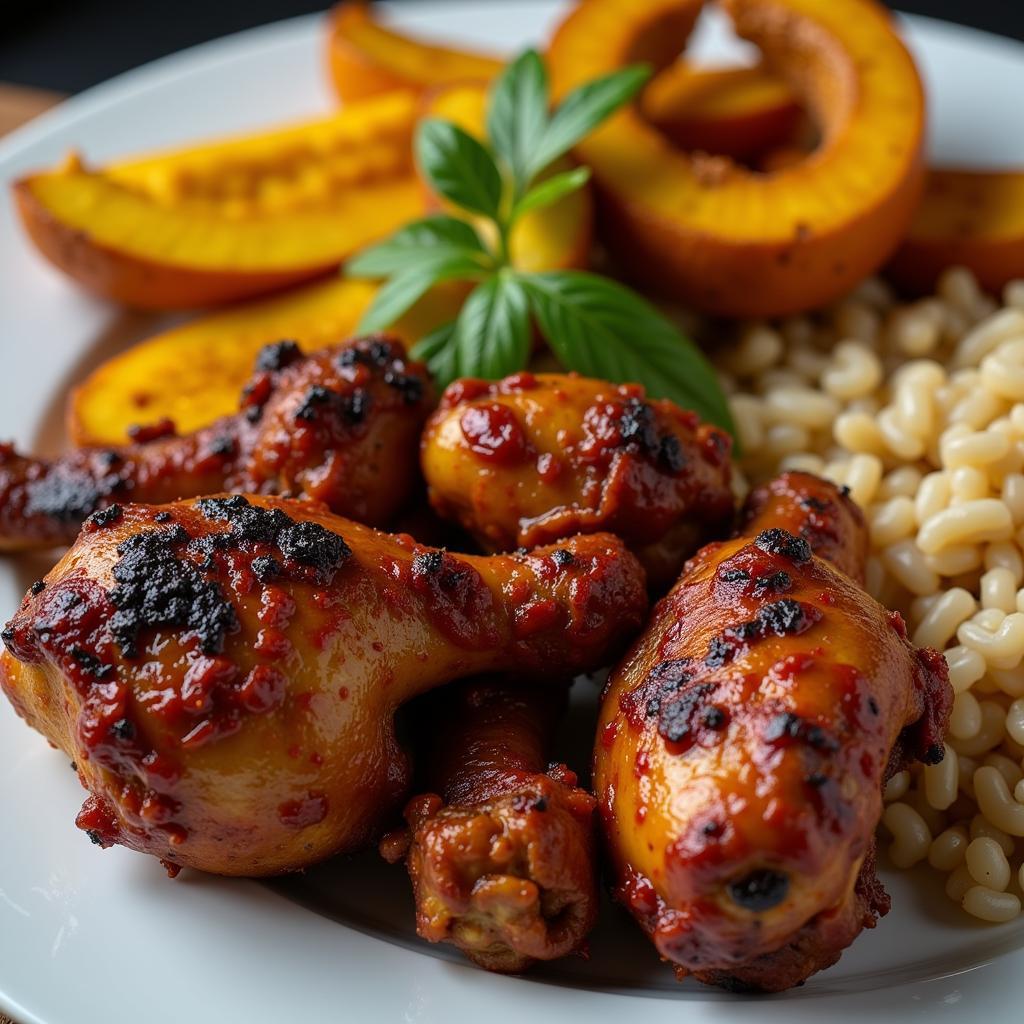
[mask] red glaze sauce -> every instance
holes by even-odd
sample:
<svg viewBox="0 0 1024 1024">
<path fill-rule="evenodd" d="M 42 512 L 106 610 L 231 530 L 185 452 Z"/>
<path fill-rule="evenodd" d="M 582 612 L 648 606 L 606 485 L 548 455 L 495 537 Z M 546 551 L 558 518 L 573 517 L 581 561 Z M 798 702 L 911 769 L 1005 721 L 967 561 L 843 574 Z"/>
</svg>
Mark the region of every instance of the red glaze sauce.
<svg viewBox="0 0 1024 1024">
<path fill-rule="evenodd" d="M 286 678 L 281 672 L 267 665 L 259 665 L 250 670 L 238 691 L 238 701 L 246 710 L 256 714 L 268 712 L 277 708 L 283 703 L 287 690 L 288 683 Z"/>
<path fill-rule="evenodd" d="M 793 680 L 801 673 L 807 671 L 815 665 L 815 658 L 808 652 L 797 652 L 784 658 L 772 668 L 772 675 L 781 680 Z"/>
<path fill-rule="evenodd" d="M 520 640 L 554 628 L 564 620 L 563 608 L 553 599 L 541 599 L 518 606 L 515 610 L 514 625 L 515 636 Z"/>
<path fill-rule="evenodd" d="M 411 590 L 425 598 L 425 607 L 434 624 L 453 643 L 470 648 L 496 646 L 500 641 L 498 626 L 498 611 L 493 595 L 476 569 L 469 563 L 445 551 L 429 550 L 416 555 L 411 565 L 402 565 L 401 570 Z"/>
<path fill-rule="evenodd" d="M 472 451 L 484 460 L 502 465 L 513 465 L 524 461 L 528 452 L 528 443 L 520 423 L 514 412 L 505 405 L 496 403 L 484 406 L 469 406 L 460 417 L 460 428 Z"/>
<path fill-rule="evenodd" d="M 612 720 L 603 727 L 600 734 L 600 741 L 602 746 L 606 749 L 611 749 L 615 742 L 618 732 L 618 720 Z"/>
<path fill-rule="evenodd" d="M 169 418 L 165 417 L 157 421 L 149 424 L 135 425 L 128 428 L 128 436 L 133 443 L 142 444 L 174 436 L 176 432 L 175 422 Z"/>
<path fill-rule="evenodd" d="M 537 378 L 531 373 L 527 371 L 523 371 L 508 376 L 498 383 L 498 392 L 505 394 L 521 392 L 536 389 L 538 386 Z"/>
<path fill-rule="evenodd" d="M 536 467 L 539 478 L 546 484 L 550 485 L 556 483 L 563 475 L 565 470 L 564 463 L 552 454 L 546 452 L 537 457 Z"/>
<path fill-rule="evenodd" d="M 321 823 L 326 818 L 328 810 L 328 800 L 324 793 L 314 791 L 310 791 L 305 798 L 283 802 L 278 809 L 278 815 L 281 823 L 288 827 L 298 829 Z"/>
<path fill-rule="evenodd" d="M 454 382 L 445 390 L 440 402 L 440 408 L 445 409 L 454 408 L 462 404 L 473 401 L 483 396 L 492 394 L 491 385 L 485 381 L 473 378 L 462 378 Z"/>
<path fill-rule="evenodd" d="M 116 816 L 108 804 L 100 798 L 90 795 L 85 800 L 75 822 L 78 827 L 87 833 L 92 842 L 105 848 L 117 843 L 120 838 L 120 827 Z"/>
<path fill-rule="evenodd" d="M 287 635 L 279 629 L 265 628 L 259 631 L 253 647 L 254 651 L 263 657 L 270 659 L 281 659 L 291 652 L 293 646 Z"/>
<path fill-rule="evenodd" d="M 649 918 L 657 914 L 661 906 L 661 901 L 651 881 L 631 867 L 626 867 L 623 880 L 616 889 L 616 897 L 635 914 L 642 919 Z"/>
</svg>

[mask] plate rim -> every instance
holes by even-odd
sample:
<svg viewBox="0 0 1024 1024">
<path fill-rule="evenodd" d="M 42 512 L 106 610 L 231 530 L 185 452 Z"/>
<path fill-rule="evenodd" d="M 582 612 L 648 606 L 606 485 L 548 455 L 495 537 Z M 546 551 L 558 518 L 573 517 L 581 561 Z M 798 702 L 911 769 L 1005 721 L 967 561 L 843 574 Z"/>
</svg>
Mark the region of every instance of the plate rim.
<svg viewBox="0 0 1024 1024">
<path fill-rule="evenodd" d="M 0 142 L 0 178 L 23 152 L 52 135 L 73 129 L 76 123 L 122 101 L 127 94 L 164 89 L 183 77 L 252 56 L 257 50 L 272 50 L 293 42 L 314 30 L 326 15 L 314 13 L 290 17 L 223 36 L 160 58 L 124 72 L 66 100 L 11 133 Z M 630 1001 L 619 1006 L 633 1006 L 638 998 L 648 1007 L 655 1001 L 674 1007 L 678 1018 L 700 1006 L 711 1007 L 719 1024 L 746 1018 L 740 1009 L 745 1005 L 764 1007 L 772 1004 L 759 997 L 749 1003 L 733 998 L 693 998 L 685 1000 L 686 1011 L 680 1009 L 677 1000 L 659 999 L 655 994 L 590 991 L 589 995 L 603 999 L 616 998 Z M 992 32 L 931 17 L 898 13 L 901 20 L 926 26 L 928 31 L 941 34 L 972 37 L 972 45 L 995 47 L 1024 62 L 1024 43 Z M 1013 960 L 1018 970 L 1024 967 L 1024 949 L 1009 955 L 925 981 L 912 981 L 891 987 L 885 991 L 917 989 L 966 974 L 978 975 L 1000 964 L 1005 967 Z M 0 1009 L 12 1015 L 19 1024 L 64 1024 L 53 1017 L 46 1021 L 13 999 L 0 979 Z M 372 940 L 400 962 L 406 957 L 434 961 L 419 953 L 361 931 L 359 941 Z M 432 0 L 417 7 L 417 14 L 467 6 L 469 0 Z M 244 881 L 245 888 L 269 893 L 289 907 L 309 912 L 256 882 Z M 811 1005 L 806 997 L 798 1001 L 774 1002 L 794 1013 L 797 1004 Z M 848 999 L 846 995 L 819 994 L 824 1003 Z M 559 987 L 544 982 L 527 987 L 537 992 Z M 522 10 L 548 5 L 534 1 L 516 6 Z M 479 973 L 467 965 L 455 964 L 456 969 Z M 489 981 L 509 983 L 509 979 L 498 979 L 485 975 Z M 998 1024 L 991 1016 L 988 1024 Z M 758 1014 L 764 1020 L 769 1014 Z"/>
</svg>

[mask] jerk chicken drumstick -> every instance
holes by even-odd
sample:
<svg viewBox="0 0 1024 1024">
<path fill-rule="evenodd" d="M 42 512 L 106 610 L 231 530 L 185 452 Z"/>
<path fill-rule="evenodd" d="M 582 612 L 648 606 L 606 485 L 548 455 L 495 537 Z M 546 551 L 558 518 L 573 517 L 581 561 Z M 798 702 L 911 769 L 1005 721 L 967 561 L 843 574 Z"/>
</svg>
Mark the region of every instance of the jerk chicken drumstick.
<svg viewBox="0 0 1024 1024">
<path fill-rule="evenodd" d="M 416 456 L 419 434 L 432 402 L 432 388 L 424 365 L 406 361 L 404 347 L 397 341 L 373 336 L 304 356 L 293 341 L 264 347 L 243 393 L 240 411 L 188 436 L 159 436 L 118 448 L 78 450 L 49 462 L 20 456 L 8 445 L 0 445 L 0 552 L 72 543 L 87 515 L 117 501 L 156 503 L 223 491 L 262 493 L 322 500 L 333 512 L 374 526 L 385 525 L 410 495 L 416 480 Z"/>
<path fill-rule="evenodd" d="M 665 589 L 675 580 L 685 558 L 703 542 L 726 532 L 733 516 L 728 435 L 668 401 L 647 399 L 640 385 L 616 385 L 571 374 L 517 374 L 497 383 L 465 378 L 450 385 L 424 431 L 421 459 L 432 505 L 443 516 L 459 523 L 488 550 L 507 550 L 551 542 L 580 532 L 611 531 L 622 538 L 644 565 L 653 588 Z"/>
<path fill-rule="evenodd" d="M 847 573 L 859 574 L 864 544 L 864 522 L 852 502 L 830 484 L 805 474 L 790 473 L 753 495 L 743 528 L 735 540 L 707 546 L 694 557 L 604 691 L 595 757 L 595 786 L 615 873 L 616 895 L 638 919 L 664 957 L 705 983 L 776 991 L 788 988 L 836 961 L 856 935 L 888 909 L 888 898 L 874 874 L 874 833 L 881 811 L 882 783 L 914 757 L 931 764 L 940 759 L 952 696 L 942 655 L 910 645 L 900 616 L 885 611 Z"/>
<path fill-rule="evenodd" d="M 163 858 L 172 872 L 180 864 L 228 875 L 265 875 L 297 869 L 368 842 L 408 789 L 408 760 L 394 738 L 393 713 L 404 701 L 454 679 L 497 670 L 566 676 L 604 665 L 641 625 L 647 602 L 642 568 L 617 538 L 605 534 L 573 538 L 556 547 L 508 556 L 458 556 L 329 515 L 308 502 L 238 495 L 156 506 L 111 506 L 88 519 L 76 544 L 29 594 L 2 635 L 7 650 L 0 659 L 0 684 L 20 715 L 72 758 L 89 793 L 77 823 L 100 845 L 116 843 Z"/>
<path fill-rule="evenodd" d="M 563 764 L 549 766 L 545 755 L 566 700 L 566 689 L 495 678 L 461 684 L 433 698 L 429 779 L 437 791 L 414 798 L 406 807 L 407 831 L 384 838 L 380 851 L 391 862 L 405 856 L 416 901 L 418 934 L 431 941 L 451 941 L 480 966 L 500 972 L 520 972 L 536 961 L 556 959 L 578 948 L 595 923 L 598 903 L 594 843 L 594 798 L 576 785 L 576 775 Z"/>
</svg>

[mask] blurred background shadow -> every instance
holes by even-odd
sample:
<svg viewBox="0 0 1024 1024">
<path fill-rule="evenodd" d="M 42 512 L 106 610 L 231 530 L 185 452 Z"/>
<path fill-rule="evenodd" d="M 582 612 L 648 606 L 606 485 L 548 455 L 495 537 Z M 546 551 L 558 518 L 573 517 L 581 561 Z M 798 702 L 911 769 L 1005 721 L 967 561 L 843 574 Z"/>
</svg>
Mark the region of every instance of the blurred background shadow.
<svg viewBox="0 0 1024 1024">
<path fill-rule="evenodd" d="M 325 9 L 324 0 L 178 0 L 141 3 L 137 0 L 0 0 L 0 81 L 65 93 L 78 92 L 138 65 L 198 43 L 256 25 Z M 1024 40 L 1024 0 L 898 0 L 890 5 L 905 11 L 951 20 Z M 407 3 L 430 2 L 426 0 L 403 0 Z M 488 0 L 464 0 L 483 4 Z"/>
</svg>

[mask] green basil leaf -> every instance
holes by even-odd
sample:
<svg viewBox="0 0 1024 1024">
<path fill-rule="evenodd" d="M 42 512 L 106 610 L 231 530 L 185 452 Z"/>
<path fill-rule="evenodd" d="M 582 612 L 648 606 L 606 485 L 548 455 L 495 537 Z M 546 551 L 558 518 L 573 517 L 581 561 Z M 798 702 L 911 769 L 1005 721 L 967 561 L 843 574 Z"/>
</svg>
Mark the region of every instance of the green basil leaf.
<svg viewBox="0 0 1024 1024">
<path fill-rule="evenodd" d="M 454 320 L 435 329 L 413 345 L 410 351 L 411 356 L 426 363 L 438 388 L 443 389 L 458 376 L 456 350 L 453 341 L 456 325 Z"/>
<path fill-rule="evenodd" d="M 363 314 L 357 328 L 358 333 L 371 333 L 387 329 L 436 283 L 456 279 L 472 279 L 480 274 L 482 268 L 475 261 L 461 257 L 455 257 L 445 262 L 433 263 L 403 271 L 390 278 L 380 287 L 369 306 Z"/>
<path fill-rule="evenodd" d="M 584 186 L 590 177 L 590 169 L 586 167 L 579 167 L 572 170 L 557 174 L 544 180 L 530 190 L 514 207 L 510 216 L 511 223 L 530 211 L 553 204 L 570 193 Z"/>
<path fill-rule="evenodd" d="M 532 155 L 543 137 L 549 121 L 548 106 L 549 89 L 546 71 L 539 55 L 533 50 L 527 50 L 505 68 L 490 90 L 486 119 L 488 137 L 497 156 L 505 162 L 512 174 L 517 194 L 525 190 L 528 184 Z"/>
<path fill-rule="evenodd" d="M 455 339 L 459 375 L 498 379 L 525 367 L 530 353 L 530 325 L 528 300 L 519 279 L 512 272 L 503 272 L 480 284 L 470 295 L 463 306 L 457 321 Z"/>
<path fill-rule="evenodd" d="M 531 175 L 541 171 L 553 161 L 564 154 L 614 112 L 634 97 L 650 76 L 651 70 L 648 65 L 634 65 L 598 78 L 579 87 L 568 94 L 554 112 L 543 138 L 531 156 Z"/>
<path fill-rule="evenodd" d="M 445 262 L 458 256 L 477 261 L 484 267 L 490 256 L 475 229 L 465 221 L 448 215 L 434 215 L 408 224 L 387 239 L 364 249 L 349 260 L 344 266 L 346 276 L 372 278 L 387 276 L 423 266 L 425 262 Z"/>
<path fill-rule="evenodd" d="M 502 181 L 497 165 L 488 150 L 477 140 L 453 123 L 439 119 L 424 119 L 417 127 L 415 144 L 416 160 L 421 172 L 440 195 L 463 208 L 495 219 L 498 217 L 502 194 Z"/>
<path fill-rule="evenodd" d="M 650 397 L 669 399 L 736 435 L 725 397 L 714 371 L 701 352 L 650 304 L 629 289 L 597 275 L 571 271 L 556 271 L 519 276 L 529 297 L 531 309 L 550 347 L 568 369 L 617 383 L 642 383 Z"/>
</svg>

